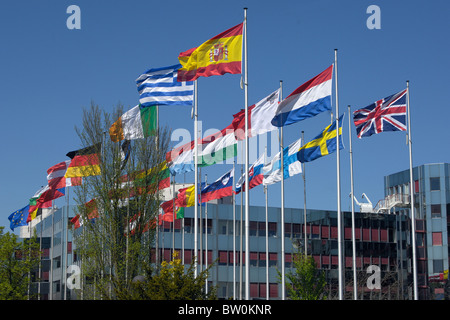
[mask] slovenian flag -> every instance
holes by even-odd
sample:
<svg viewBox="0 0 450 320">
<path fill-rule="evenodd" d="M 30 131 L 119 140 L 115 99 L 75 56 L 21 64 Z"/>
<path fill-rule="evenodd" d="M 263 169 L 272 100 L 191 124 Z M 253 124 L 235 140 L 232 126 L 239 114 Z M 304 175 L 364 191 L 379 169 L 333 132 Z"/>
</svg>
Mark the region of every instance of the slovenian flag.
<svg viewBox="0 0 450 320">
<path fill-rule="evenodd" d="M 215 199 L 219 199 L 224 197 L 231 196 L 233 191 L 233 169 L 232 169 L 210 185 L 202 189 L 201 194 L 201 202 L 207 202 Z"/>
<path fill-rule="evenodd" d="M 332 79 L 333 65 L 332 65 L 318 75 L 303 84 L 294 91 L 280 103 L 274 117 L 271 122 L 275 127 L 281 127 L 315 116 L 324 111 L 331 110 Z"/>
<path fill-rule="evenodd" d="M 263 181 L 264 176 L 262 170 L 264 166 L 264 154 L 262 154 L 256 162 L 250 167 L 248 175 L 249 175 L 249 190 L 256 186 L 260 185 Z M 245 174 L 243 174 L 238 181 L 236 185 L 236 188 L 235 193 L 237 194 L 241 192 L 243 187 L 244 191 L 245 191 Z"/>
</svg>

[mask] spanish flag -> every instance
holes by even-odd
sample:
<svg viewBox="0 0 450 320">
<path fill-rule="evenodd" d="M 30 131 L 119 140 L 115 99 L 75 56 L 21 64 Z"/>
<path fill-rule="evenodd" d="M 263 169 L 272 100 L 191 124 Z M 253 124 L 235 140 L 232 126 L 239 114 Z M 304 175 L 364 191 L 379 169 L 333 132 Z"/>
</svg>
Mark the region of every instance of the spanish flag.
<svg viewBox="0 0 450 320">
<path fill-rule="evenodd" d="M 243 22 L 231 28 L 208 40 L 198 47 L 180 53 L 178 57 L 179 61 L 182 66 L 178 71 L 178 81 L 192 81 L 201 76 L 206 77 L 217 75 L 222 75 L 227 73 L 236 74 L 241 74 L 242 56 L 243 28 Z"/>
<path fill-rule="evenodd" d="M 190 207 L 195 205 L 195 186 L 193 185 L 191 186 L 186 188 L 180 189 L 177 198 L 175 199 L 176 203 L 176 206 L 181 207 Z"/>
<path fill-rule="evenodd" d="M 100 143 L 81 149 L 69 152 L 65 155 L 72 159 L 69 165 L 65 174 L 65 178 L 83 177 L 90 176 L 99 175 L 101 171 L 100 166 L 100 152 L 101 145 Z"/>
</svg>

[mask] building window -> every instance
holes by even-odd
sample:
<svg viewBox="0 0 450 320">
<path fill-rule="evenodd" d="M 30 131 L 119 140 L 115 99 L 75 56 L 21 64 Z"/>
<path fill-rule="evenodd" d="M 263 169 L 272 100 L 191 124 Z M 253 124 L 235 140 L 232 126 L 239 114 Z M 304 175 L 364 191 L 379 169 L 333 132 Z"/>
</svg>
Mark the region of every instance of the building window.
<svg viewBox="0 0 450 320">
<path fill-rule="evenodd" d="M 431 208 L 431 217 L 434 218 L 440 218 L 441 216 L 441 205 L 439 204 L 435 204 L 433 205 L 432 203 Z"/>
<path fill-rule="evenodd" d="M 432 177 L 434 178 L 430 178 L 430 189 L 431 191 L 435 191 L 440 190 L 440 178 L 438 177 Z"/>
<path fill-rule="evenodd" d="M 432 235 L 432 245 L 435 246 L 441 246 L 442 244 L 442 232 L 433 232 Z"/>
<path fill-rule="evenodd" d="M 420 191 L 419 188 L 419 180 L 415 180 L 414 183 L 414 192 L 417 193 Z"/>
<path fill-rule="evenodd" d="M 433 273 L 443 273 L 443 260 L 433 260 Z"/>
</svg>

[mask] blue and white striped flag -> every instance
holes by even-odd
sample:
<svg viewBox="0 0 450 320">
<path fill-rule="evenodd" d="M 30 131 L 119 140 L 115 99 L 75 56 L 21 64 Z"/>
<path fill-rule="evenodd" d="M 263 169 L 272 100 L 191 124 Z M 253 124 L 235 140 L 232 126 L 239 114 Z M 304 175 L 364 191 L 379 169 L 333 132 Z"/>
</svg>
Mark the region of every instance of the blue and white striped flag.
<svg viewBox="0 0 450 320">
<path fill-rule="evenodd" d="M 161 105 L 185 105 L 189 106 L 193 105 L 193 96 L 194 86 L 193 81 L 181 82 L 177 82 L 177 70 L 182 66 L 180 64 L 170 66 L 161 68 L 153 68 L 148 70 L 137 78 L 136 82 L 140 96 L 139 103 L 144 106 Z"/>
</svg>

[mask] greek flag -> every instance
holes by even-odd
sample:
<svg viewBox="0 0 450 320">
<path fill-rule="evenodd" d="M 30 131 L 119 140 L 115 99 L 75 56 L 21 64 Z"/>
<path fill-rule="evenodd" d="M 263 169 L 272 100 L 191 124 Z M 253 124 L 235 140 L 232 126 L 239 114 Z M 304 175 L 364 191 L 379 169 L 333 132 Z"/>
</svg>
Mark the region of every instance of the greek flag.
<svg viewBox="0 0 450 320">
<path fill-rule="evenodd" d="M 193 81 L 177 82 L 178 69 L 182 66 L 179 64 L 170 66 L 161 68 L 153 68 L 148 70 L 136 79 L 137 88 L 140 96 L 139 103 L 144 106 L 161 105 L 185 105 L 189 106 L 193 105 L 193 94 L 194 86 Z"/>
</svg>

